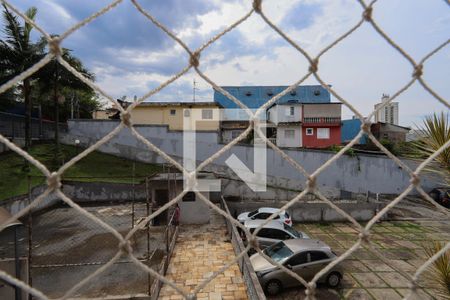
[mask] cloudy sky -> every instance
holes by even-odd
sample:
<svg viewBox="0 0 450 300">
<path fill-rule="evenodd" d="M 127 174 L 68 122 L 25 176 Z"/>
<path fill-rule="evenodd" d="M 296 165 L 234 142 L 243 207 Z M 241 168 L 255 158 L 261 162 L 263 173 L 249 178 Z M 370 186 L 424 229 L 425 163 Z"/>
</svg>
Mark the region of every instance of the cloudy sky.
<svg viewBox="0 0 450 300">
<path fill-rule="evenodd" d="M 113 10 L 74 33 L 62 45 L 72 50 L 96 76 L 97 84 L 114 97 L 142 95 L 166 80 L 186 66 L 188 58 L 184 50 L 141 15 L 129 1 L 125 0 Z M 256 14 L 236 29 L 226 35 L 202 53 L 200 68 L 219 85 L 290 85 L 303 76 L 309 68 L 304 57 L 279 36 Z M 322 78 L 364 114 L 368 114 L 384 93 L 393 94 L 409 81 L 412 71 L 410 64 L 382 39 L 369 24 L 364 24 L 359 30 L 327 53 L 321 60 L 319 71 Z M 266 14 L 290 36 L 312 55 L 316 54 L 359 21 L 362 11 L 356 0 L 264 0 L 263 5 Z M 375 4 L 374 17 L 382 28 L 417 61 L 450 37 L 450 9 L 444 0 L 380 0 Z M 199 47 L 215 34 L 248 12 L 252 1 L 196 0 L 140 0 L 141 4 L 156 18 L 174 32 L 191 48 Z M 79 21 L 105 6 L 112 1 L 100 0 L 8 0 L 22 11 L 33 5 L 38 8 L 37 22 L 50 34 L 60 34 Z M 424 115 L 446 109 L 417 83 L 397 99 L 400 103 L 400 124 L 410 126 L 419 122 Z M 197 81 L 197 99 L 207 101 L 212 99 L 212 88 L 192 71 L 153 97 L 148 101 L 192 101 L 193 79 Z M 429 60 L 424 69 L 426 81 L 445 99 L 450 99 L 450 45 Z M 343 108 L 343 117 L 348 118 L 352 116 L 350 110 Z M 314 79 L 310 77 L 304 84 L 317 84 Z"/>
</svg>

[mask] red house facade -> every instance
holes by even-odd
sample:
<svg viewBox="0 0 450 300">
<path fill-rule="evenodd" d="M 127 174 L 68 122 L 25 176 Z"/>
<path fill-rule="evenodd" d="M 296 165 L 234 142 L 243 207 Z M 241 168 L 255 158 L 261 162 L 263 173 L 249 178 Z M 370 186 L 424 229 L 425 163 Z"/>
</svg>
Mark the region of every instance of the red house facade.
<svg viewBox="0 0 450 300">
<path fill-rule="evenodd" d="M 319 104 L 304 104 L 302 112 L 302 146 L 305 148 L 326 148 L 335 145 L 339 145 L 341 142 L 341 103 L 323 103 Z"/>
<path fill-rule="evenodd" d="M 272 123 L 276 126 L 276 142 L 278 146 L 283 147 L 300 148 L 298 147 L 309 148 L 326 148 L 335 145 L 341 144 L 341 103 L 330 103 L 299 104 L 301 103 L 284 103 L 280 105 L 275 105 L 268 109 L 268 121 Z"/>
</svg>

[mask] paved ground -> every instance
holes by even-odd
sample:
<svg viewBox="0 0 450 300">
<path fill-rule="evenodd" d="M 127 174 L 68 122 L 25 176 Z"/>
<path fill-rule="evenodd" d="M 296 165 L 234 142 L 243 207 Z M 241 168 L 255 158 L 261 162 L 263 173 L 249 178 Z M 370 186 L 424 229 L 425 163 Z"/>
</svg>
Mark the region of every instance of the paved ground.
<svg viewBox="0 0 450 300">
<path fill-rule="evenodd" d="M 235 257 L 231 242 L 227 240 L 226 227 L 221 216 L 213 214 L 211 223 L 206 225 L 186 225 L 180 226 L 180 232 L 166 277 L 185 289 L 191 291 L 199 284 L 214 272 L 217 271 L 228 262 L 234 259 Z M 197 300 L 218 299 L 247 299 L 246 288 L 237 264 L 235 264 L 222 274 L 219 275 L 202 290 L 197 296 Z M 164 285 L 160 294 L 160 299 L 183 299 L 175 290 L 173 290 L 170 286 Z"/>
<path fill-rule="evenodd" d="M 330 290 L 324 287 L 318 289 L 317 299 L 402 299 L 408 291 L 407 289 L 409 281 L 400 272 L 404 272 L 405 276 L 412 276 L 419 266 L 425 262 L 426 258 L 422 245 L 432 240 L 450 241 L 450 225 L 448 221 L 428 220 L 421 220 L 412 221 L 396 221 L 384 222 L 374 225 L 372 239 L 374 245 L 388 261 L 387 265 L 365 248 L 358 249 L 351 257 L 343 262 L 345 273 L 341 288 L 337 290 Z M 327 243 L 339 255 L 354 244 L 357 238 L 357 232 L 347 223 L 333 223 L 331 224 L 298 224 L 294 226 L 298 229 L 305 232 L 313 238 L 319 239 Z M 281 295 L 272 299 L 304 299 L 304 289 L 298 288 L 287 290 Z M 420 297 L 415 299 L 434 299 L 433 287 L 422 281 L 422 287 L 419 291 Z"/>
</svg>

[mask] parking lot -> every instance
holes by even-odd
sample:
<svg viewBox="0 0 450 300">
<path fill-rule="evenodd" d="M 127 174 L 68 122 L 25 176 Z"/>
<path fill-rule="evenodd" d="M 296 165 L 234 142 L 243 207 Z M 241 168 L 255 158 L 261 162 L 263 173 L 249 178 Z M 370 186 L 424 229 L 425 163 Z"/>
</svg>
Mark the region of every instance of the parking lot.
<svg viewBox="0 0 450 300">
<path fill-rule="evenodd" d="M 412 276 L 417 269 L 427 260 L 422 245 L 433 240 L 444 241 L 450 241 L 450 224 L 446 220 L 418 219 L 413 221 L 392 221 L 375 224 L 371 231 L 371 240 L 375 248 L 379 250 L 388 261 L 387 265 L 364 247 L 359 249 L 343 262 L 344 270 L 344 277 L 339 289 L 332 290 L 319 285 L 316 296 L 320 299 L 402 299 L 408 291 L 409 282 L 400 272 L 404 272 Z M 319 239 L 330 245 L 335 252 L 339 255 L 343 253 L 355 243 L 358 237 L 357 231 L 348 223 L 333 223 L 319 224 L 297 224 L 293 226 L 298 230 L 305 232 L 312 238 Z M 305 299 L 304 288 L 293 288 L 285 291 L 280 295 L 270 299 Z M 416 299 L 433 299 L 433 287 L 420 281 L 421 287 L 418 291 L 420 297 Z"/>
</svg>

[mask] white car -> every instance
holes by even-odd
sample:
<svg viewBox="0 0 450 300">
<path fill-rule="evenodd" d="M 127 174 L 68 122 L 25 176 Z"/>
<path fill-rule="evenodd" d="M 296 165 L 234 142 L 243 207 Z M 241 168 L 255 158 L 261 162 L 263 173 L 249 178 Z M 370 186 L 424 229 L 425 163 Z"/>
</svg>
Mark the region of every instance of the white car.
<svg viewBox="0 0 450 300">
<path fill-rule="evenodd" d="M 240 214 L 237 218 L 238 221 L 243 224 L 248 220 L 264 220 L 268 218 L 274 213 L 278 212 L 280 210 L 276 208 L 264 207 L 262 207 L 258 209 L 251 212 L 245 212 Z M 278 220 L 287 225 L 292 226 L 292 221 L 289 215 L 286 211 L 280 211 L 278 215 L 276 216 L 274 220 Z"/>
<path fill-rule="evenodd" d="M 290 226 L 275 220 L 273 220 L 263 226 L 264 220 L 249 220 L 244 223 L 245 227 L 249 230 L 251 234 L 258 228 L 262 226 L 256 235 L 259 245 L 263 249 L 276 243 L 287 240 L 294 239 L 309 239 L 308 235 L 302 232 L 299 232 Z M 245 236 L 242 237 L 245 239 Z"/>
</svg>

